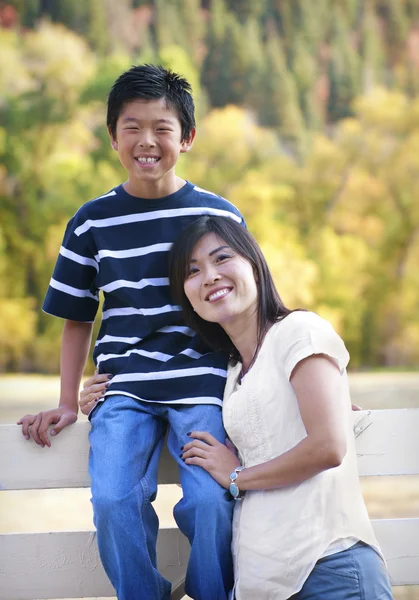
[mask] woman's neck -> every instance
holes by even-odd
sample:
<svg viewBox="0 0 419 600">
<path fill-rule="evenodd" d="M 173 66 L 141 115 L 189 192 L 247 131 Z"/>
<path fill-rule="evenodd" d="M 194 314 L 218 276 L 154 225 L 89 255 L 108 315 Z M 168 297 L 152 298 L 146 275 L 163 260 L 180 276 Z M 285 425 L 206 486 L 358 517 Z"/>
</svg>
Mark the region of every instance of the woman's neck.
<svg viewBox="0 0 419 600">
<path fill-rule="evenodd" d="M 247 319 L 245 323 L 235 323 L 227 324 L 223 327 L 241 356 L 243 367 L 243 371 L 246 372 L 254 357 L 255 351 L 259 342 L 259 335 L 256 315 L 251 319 Z"/>
</svg>

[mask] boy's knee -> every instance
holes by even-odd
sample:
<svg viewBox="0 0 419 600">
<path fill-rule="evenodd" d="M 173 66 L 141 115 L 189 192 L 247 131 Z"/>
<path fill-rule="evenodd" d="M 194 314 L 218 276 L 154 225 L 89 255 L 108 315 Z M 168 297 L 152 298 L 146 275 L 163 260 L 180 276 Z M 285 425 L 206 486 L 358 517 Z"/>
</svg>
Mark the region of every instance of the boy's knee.
<svg viewBox="0 0 419 600">
<path fill-rule="evenodd" d="M 95 516 L 108 519 L 118 518 L 123 512 L 128 513 L 132 510 L 141 513 L 146 507 L 151 505 L 152 498 L 150 500 L 148 489 L 145 490 L 141 482 L 126 493 L 125 490 L 121 490 L 116 487 L 97 491 L 92 494 L 92 500 Z"/>
<path fill-rule="evenodd" d="M 228 491 L 220 487 L 216 489 L 216 493 L 203 490 L 198 490 L 191 496 L 185 496 L 175 507 L 175 516 L 184 510 L 195 515 L 198 518 L 203 518 L 208 522 L 216 523 L 220 519 L 226 518 L 230 521 L 234 505 L 234 501 Z"/>
</svg>

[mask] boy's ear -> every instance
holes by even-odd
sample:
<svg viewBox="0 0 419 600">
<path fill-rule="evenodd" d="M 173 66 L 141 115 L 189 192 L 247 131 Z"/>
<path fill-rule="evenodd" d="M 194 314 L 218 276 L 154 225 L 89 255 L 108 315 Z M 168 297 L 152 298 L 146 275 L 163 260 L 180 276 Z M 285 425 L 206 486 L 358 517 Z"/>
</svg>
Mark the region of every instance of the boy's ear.
<svg viewBox="0 0 419 600">
<path fill-rule="evenodd" d="M 108 132 L 110 139 L 112 148 L 115 150 L 119 149 L 118 148 L 118 144 L 116 140 L 116 139 L 113 138 L 113 135 L 109 127 L 108 128 Z"/>
<path fill-rule="evenodd" d="M 196 128 L 193 128 L 190 133 L 188 137 L 181 141 L 181 153 L 183 153 L 187 152 L 191 149 L 196 133 Z"/>
</svg>

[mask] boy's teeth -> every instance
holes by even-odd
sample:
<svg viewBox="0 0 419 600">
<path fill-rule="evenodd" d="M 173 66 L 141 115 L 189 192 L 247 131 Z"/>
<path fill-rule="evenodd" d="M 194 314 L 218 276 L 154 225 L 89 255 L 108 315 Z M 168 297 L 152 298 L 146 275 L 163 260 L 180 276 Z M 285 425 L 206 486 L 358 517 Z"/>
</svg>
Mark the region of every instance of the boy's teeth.
<svg viewBox="0 0 419 600">
<path fill-rule="evenodd" d="M 157 158 L 147 157 L 139 157 L 137 160 L 141 163 L 145 164 L 146 163 L 153 163 L 157 162 L 158 159 Z"/>
</svg>

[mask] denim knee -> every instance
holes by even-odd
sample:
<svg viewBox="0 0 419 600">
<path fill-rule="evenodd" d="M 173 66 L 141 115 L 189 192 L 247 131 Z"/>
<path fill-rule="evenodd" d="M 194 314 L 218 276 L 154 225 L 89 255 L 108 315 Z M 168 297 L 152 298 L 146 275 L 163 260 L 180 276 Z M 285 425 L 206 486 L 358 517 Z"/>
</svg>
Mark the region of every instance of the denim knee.
<svg viewBox="0 0 419 600">
<path fill-rule="evenodd" d="M 112 521 L 116 517 L 120 519 L 122 515 L 128 513 L 132 510 L 140 515 L 146 507 L 150 505 L 156 494 L 155 491 L 150 499 L 150 492 L 146 480 L 143 479 L 127 493 L 121 490 L 115 489 L 109 486 L 92 494 L 92 500 L 95 516 Z"/>
<path fill-rule="evenodd" d="M 234 501 L 229 493 L 220 486 L 214 494 L 214 490 L 210 492 L 203 490 L 196 490 L 193 495 L 184 496 L 180 502 L 174 508 L 174 512 L 175 518 L 182 517 L 187 511 L 189 520 L 192 515 L 200 522 L 206 524 L 211 523 L 216 524 L 225 521 L 230 524 L 234 507 Z"/>
</svg>

